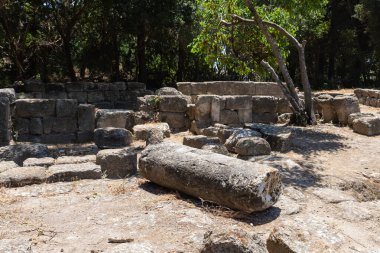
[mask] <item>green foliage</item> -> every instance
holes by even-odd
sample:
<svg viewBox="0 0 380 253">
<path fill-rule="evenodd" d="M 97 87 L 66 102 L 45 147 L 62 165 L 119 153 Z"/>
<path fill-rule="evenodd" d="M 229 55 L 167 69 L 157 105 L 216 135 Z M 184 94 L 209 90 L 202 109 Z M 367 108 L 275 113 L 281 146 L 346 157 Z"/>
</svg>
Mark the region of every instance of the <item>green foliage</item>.
<svg viewBox="0 0 380 253">
<path fill-rule="evenodd" d="M 249 78 L 252 74 L 267 75 L 261 69 L 258 63 L 263 59 L 275 66 L 275 62 L 268 44 L 258 28 L 253 24 L 239 24 L 231 26 L 224 25 L 221 20 L 233 23 L 232 15 L 236 15 L 248 18 L 250 18 L 250 13 L 243 0 L 208 0 L 206 1 L 198 0 L 197 3 L 199 7 L 197 13 L 202 30 L 192 45 L 192 52 L 204 55 L 206 62 L 220 72 L 226 73 L 231 72 L 236 72 L 242 79 Z M 254 1 L 259 13 L 264 20 L 277 23 L 293 35 L 296 36 L 304 29 L 309 31 L 312 27 L 316 36 L 321 36 L 327 31 L 327 24 L 320 19 L 323 14 L 327 1 L 283 1 L 280 0 L 276 1 L 271 1 L 270 5 L 265 4 L 261 1 Z M 270 29 L 282 50 L 284 58 L 289 57 L 289 42 L 276 31 Z"/>
</svg>

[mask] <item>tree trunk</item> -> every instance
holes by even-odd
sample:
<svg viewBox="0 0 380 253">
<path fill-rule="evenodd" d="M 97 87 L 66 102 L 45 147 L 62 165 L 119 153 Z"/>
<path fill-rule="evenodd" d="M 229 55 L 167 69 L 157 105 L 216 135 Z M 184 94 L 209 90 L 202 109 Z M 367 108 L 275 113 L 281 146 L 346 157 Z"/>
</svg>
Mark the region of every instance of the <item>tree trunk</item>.
<svg viewBox="0 0 380 253">
<path fill-rule="evenodd" d="M 290 93 L 297 103 L 300 104 L 298 96 L 292 78 L 291 78 L 284 59 L 282 56 L 276 40 L 272 36 L 269 32 L 267 25 L 269 24 L 272 27 L 278 30 L 283 34 L 289 39 L 291 43 L 295 44 L 297 48 L 299 56 L 299 62 L 302 82 L 304 90 L 305 96 L 305 109 L 307 114 L 309 118 L 307 123 L 316 124 L 316 118 L 314 113 L 311 89 L 308 76 L 307 71 L 305 56 L 305 50 L 306 40 L 301 44 L 292 36 L 285 30 L 281 27 L 276 24 L 269 22 L 263 22 L 263 21 L 257 12 L 254 6 L 250 0 L 245 0 L 246 4 L 254 17 L 256 23 L 268 41 L 277 60 L 281 71 L 286 83 L 287 83 Z"/>
<path fill-rule="evenodd" d="M 114 31 L 113 30 L 112 40 L 113 54 L 114 58 L 112 64 L 112 70 L 111 79 L 115 81 L 119 81 L 120 79 L 120 68 L 119 70 L 120 64 L 120 53 L 118 41 L 116 32 Z"/>
<path fill-rule="evenodd" d="M 146 56 L 146 36 L 145 25 L 142 25 L 139 32 L 137 40 L 137 53 L 138 73 L 138 81 L 141 82 L 146 83 L 147 79 L 147 75 Z"/>
<path fill-rule="evenodd" d="M 186 45 L 183 36 L 182 28 L 180 32 L 179 31 L 178 42 L 178 56 L 177 75 L 177 82 L 182 82 L 184 78 L 185 59 L 186 57 Z"/>
<path fill-rule="evenodd" d="M 299 60 L 301 76 L 303 86 L 304 90 L 305 104 L 305 109 L 307 114 L 309 118 L 309 123 L 311 124 L 315 124 L 317 123 L 316 118 L 314 111 L 314 110 L 311 87 L 309 81 L 306 64 L 305 55 L 305 48 L 306 42 L 303 42 L 301 46 L 298 48 L 299 54 Z"/>
<path fill-rule="evenodd" d="M 63 43 L 63 47 L 66 65 L 66 70 L 67 68 L 68 75 L 71 81 L 77 81 L 76 74 L 75 76 L 74 66 L 72 61 L 71 48 L 71 42 L 70 44 L 71 38 L 68 36 L 64 36 L 66 37 L 62 37 Z"/>
<path fill-rule="evenodd" d="M 245 2 L 254 18 L 256 23 L 264 35 L 270 45 L 274 55 L 276 58 L 278 62 L 280 69 L 285 81 L 287 84 L 289 88 L 290 92 L 292 96 L 296 101 L 298 104 L 299 102 L 299 98 L 295 88 L 294 82 L 293 81 L 286 66 L 286 64 L 284 58 L 282 57 L 280 49 L 276 40 L 271 35 L 266 25 L 264 25 L 263 21 L 257 12 L 251 1 L 252 0 L 245 0 Z"/>
</svg>

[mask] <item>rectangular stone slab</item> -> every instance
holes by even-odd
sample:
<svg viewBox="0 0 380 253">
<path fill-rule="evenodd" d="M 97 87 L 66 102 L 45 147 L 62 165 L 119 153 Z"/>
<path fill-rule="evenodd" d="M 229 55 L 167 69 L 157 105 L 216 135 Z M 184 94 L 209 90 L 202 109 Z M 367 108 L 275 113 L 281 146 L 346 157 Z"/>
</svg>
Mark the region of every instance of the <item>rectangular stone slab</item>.
<svg viewBox="0 0 380 253">
<path fill-rule="evenodd" d="M 70 181 L 82 179 L 100 179 L 102 175 L 100 166 L 89 162 L 90 163 L 74 164 L 67 164 L 53 165 L 47 170 L 48 180 L 50 182 Z"/>
<path fill-rule="evenodd" d="M 248 213 L 265 210 L 275 204 L 278 199 L 281 192 L 282 186 L 279 172 L 275 169 L 265 165 L 261 165 L 218 154 L 212 154 L 206 151 L 197 149 L 174 143 L 165 142 L 157 145 L 150 145 L 143 151 L 139 161 L 139 171 L 141 175 L 149 180 L 162 186 L 177 190 L 196 197 Z"/>
</svg>

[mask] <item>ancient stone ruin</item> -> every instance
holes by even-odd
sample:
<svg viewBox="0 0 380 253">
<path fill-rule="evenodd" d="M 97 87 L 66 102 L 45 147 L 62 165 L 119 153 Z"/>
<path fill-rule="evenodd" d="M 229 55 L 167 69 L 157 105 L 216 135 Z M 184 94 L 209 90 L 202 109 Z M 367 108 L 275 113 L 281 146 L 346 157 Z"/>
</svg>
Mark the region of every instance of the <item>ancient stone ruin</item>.
<svg viewBox="0 0 380 253">
<path fill-rule="evenodd" d="M 65 187 L 61 182 L 75 182 L 86 184 L 87 180 L 95 180 L 110 184 L 122 180 L 123 186 L 112 191 L 123 196 L 133 197 L 132 204 L 139 208 L 139 215 L 133 214 L 129 216 L 135 226 L 154 219 L 143 215 L 162 208 L 167 208 L 162 212 L 172 216 L 173 200 L 165 198 L 166 191 L 174 194 L 177 199 L 187 201 L 186 214 L 178 221 L 186 223 L 200 213 L 192 214 L 197 207 L 212 212 L 230 216 L 222 222 L 243 222 L 248 227 L 272 224 L 262 236 L 234 229 L 220 231 L 206 217 L 195 227 L 213 229 L 198 234 L 195 244 L 199 246 L 194 252 L 343 252 L 349 247 L 360 247 L 345 236 L 336 233 L 335 227 L 331 223 L 327 226 L 322 218 L 314 218 L 315 209 L 306 212 L 301 220 L 286 219 L 274 224 L 278 217 L 291 217 L 306 209 L 310 203 L 304 195 L 305 190 L 311 199 L 322 206 L 336 204 L 341 208 L 348 208 L 342 202 L 354 206 L 343 214 L 355 220 L 360 206 L 355 198 L 340 190 L 317 186 L 319 178 L 308 169 L 317 165 L 305 163 L 314 153 L 325 149 L 332 152 L 342 147 L 328 139 L 333 137 L 321 131 L 316 139 L 314 128 L 302 128 L 287 125 L 292 109 L 276 83 L 252 82 L 222 82 L 178 83 L 178 89 L 166 87 L 153 92 L 146 89 L 144 84 L 135 82 L 99 83 L 90 82 L 45 84 L 35 81 L 26 81 L 11 89 L 0 89 L 0 189 L 41 186 L 39 187 Z M 380 113 L 361 113 L 360 103 L 367 104 L 363 90 L 356 90 L 354 95 L 316 93 L 314 98 L 315 110 L 322 126 L 334 126 L 365 136 L 376 136 L 380 134 Z M 108 243 L 122 243 L 108 252 L 151 252 L 154 247 L 133 242 L 130 238 L 109 238 Z M 84 198 L 88 201 L 105 193 L 103 189 Z M 293 161 L 294 152 L 305 154 L 305 160 Z M 314 250 L 313 241 L 318 243 L 318 250 Z M 376 210 L 376 206 L 368 204 L 370 210 Z M 159 252 L 172 252 L 161 247 Z M 370 211 L 369 218 L 378 217 Z M 151 202 L 151 195 L 159 198 Z M 371 182 L 377 177 L 370 174 Z M 129 185 L 127 191 L 123 185 Z"/>
</svg>

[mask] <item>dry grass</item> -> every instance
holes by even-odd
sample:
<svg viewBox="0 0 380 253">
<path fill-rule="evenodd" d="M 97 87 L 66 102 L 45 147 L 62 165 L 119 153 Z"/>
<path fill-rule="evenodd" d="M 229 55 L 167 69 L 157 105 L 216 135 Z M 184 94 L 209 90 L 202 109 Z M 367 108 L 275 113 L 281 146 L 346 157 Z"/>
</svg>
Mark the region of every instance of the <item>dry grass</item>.
<svg viewBox="0 0 380 253">
<path fill-rule="evenodd" d="M 7 204 L 5 205 L 13 204 L 19 201 L 20 201 L 20 197 L 10 196 L 6 193 L 6 189 L 2 187 L 0 189 L 0 204 Z"/>
<path fill-rule="evenodd" d="M 367 180 L 365 181 L 357 181 L 347 182 L 343 184 L 340 185 L 341 189 L 347 191 L 352 191 L 354 194 L 355 198 L 362 202 L 378 200 L 380 199 L 380 184 L 372 180 Z"/>
</svg>

